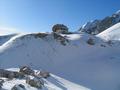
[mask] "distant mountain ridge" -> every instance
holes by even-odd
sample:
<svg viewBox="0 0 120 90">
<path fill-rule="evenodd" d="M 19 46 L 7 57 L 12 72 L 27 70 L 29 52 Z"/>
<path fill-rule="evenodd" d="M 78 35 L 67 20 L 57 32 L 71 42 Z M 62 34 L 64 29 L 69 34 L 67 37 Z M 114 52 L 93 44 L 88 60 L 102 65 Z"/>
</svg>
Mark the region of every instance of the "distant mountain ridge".
<svg viewBox="0 0 120 90">
<path fill-rule="evenodd" d="M 119 21 L 120 23 L 120 10 L 118 11 L 117 12 L 110 16 L 108 16 L 101 20 L 98 20 L 98 19 L 88 22 L 84 25 L 80 27 L 79 31 L 81 32 L 85 32 L 89 34 L 95 35 L 98 34 L 112 26 L 118 23 Z"/>
</svg>

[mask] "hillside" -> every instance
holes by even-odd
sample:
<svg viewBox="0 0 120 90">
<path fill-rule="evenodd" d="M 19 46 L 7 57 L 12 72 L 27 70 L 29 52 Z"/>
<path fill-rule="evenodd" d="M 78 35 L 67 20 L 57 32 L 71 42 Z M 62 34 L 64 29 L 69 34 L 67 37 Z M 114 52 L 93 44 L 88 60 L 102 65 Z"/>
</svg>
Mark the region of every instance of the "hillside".
<svg viewBox="0 0 120 90">
<path fill-rule="evenodd" d="M 18 34 L 11 34 L 9 35 L 4 35 L 0 36 L 0 45 L 4 44 L 6 42 L 11 38 L 16 35 Z"/>
<path fill-rule="evenodd" d="M 35 69 L 39 69 L 46 70 L 52 73 L 68 80 L 87 87 L 92 89 L 93 90 L 119 90 L 120 78 L 120 72 L 119 70 L 120 66 L 119 56 L 120 50 L 120 46 L 116 47 L 112 46 L 105 42 L 101 38 L 87 34 L 83 33 L 73 34 L 66 35 L 68 34 L 57 35 L 57 36 L 52 33 L 46 33 L 42 34 L 40 33 L 38 34 L 24 34 L 18 35 L 12 38 L 1 46 L 0 47 L 0 64 L 1 68 L 5 68 L 18 67 L 23 65 L 27 65 L 30 66 Z M 87 43 L 87 42 L 89 38 L 92 38 L 94 42 L 94 45 L 91 45 Z"/>
<path fill-rule="evenodd" d="M 104 31 L 97 35 L 99 37 L 106 40 L 114 40 L 119 41 L 120 39 L 120 23 L 117 23 L 117 24 Z"/>
</svg>

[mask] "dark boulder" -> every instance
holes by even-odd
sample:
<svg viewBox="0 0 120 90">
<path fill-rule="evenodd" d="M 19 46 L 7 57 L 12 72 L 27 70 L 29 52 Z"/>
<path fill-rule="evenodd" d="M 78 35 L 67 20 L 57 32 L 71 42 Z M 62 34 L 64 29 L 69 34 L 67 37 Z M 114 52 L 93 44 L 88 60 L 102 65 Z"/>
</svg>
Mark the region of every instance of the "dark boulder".
<svg viewBox="0 0 120 90">
<path fill-rule="evenodd" d="M 95 43 L 94 39 L 93 38 L 89 38 L 87 42 L 89 45 L 94 45 Z"/>
<path fill-rule="evenodd" d="M 20 68 L 19 72 L 25 74 L 30 75 L 34 75 L 34 69 L 33 71 L 30 67 L 26 66 L 24 66 Z"/>
<path fill-rule="evenodd" d="M 24 85 L 20 84 L 17 84 L 13 86 L 11 90 L 26 90 Z"/>
<path fill-rule="evenodd" d="M 68 33 L 68 27 L 63 24 L 57 24 L 53 26 L 52 29 L 53 32 L 65 34 Z"/>
<path fill-rule="evenodd" d="M 39 71 L 35 73 L 35 76 L 38 77 L 42 78 L 46 78 L 50 77 L 50 73 L 46 71 Z"/>
<path fill-rule="evenodd" d="M 26 83 L 33 87 L 40 88 L 42 88 L 43 84 L 44 86 L 44 81 L 41 79 L 36 78 L 32 78 L 32 79 L 28 77 L 26 80 Z"/>
</svg>

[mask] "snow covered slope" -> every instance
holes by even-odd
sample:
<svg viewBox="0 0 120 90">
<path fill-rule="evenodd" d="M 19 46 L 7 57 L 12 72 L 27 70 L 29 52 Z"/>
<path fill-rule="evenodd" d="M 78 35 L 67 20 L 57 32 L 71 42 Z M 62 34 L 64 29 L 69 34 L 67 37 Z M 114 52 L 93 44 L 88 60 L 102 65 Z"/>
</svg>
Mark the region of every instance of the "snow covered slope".
<svg viewBox="0 0 120 90">
<path fill-rule="evenodd" d="M 43 80 L 45 81 L 44 87 L 42 87 L 42 89 L 35 88 L 27 84 L 26 83 L 25 79 L 20 79 L 6 80 L 5 78 L 1 78 L 5 80 L 5 82 L 4 82 L 2 87 L 3 89 L 4 90 L 11 90 L 11 88 L 15 85 L 21 84 L 25 86 L 25 90 L 91 90 L 89 89 L 84 87 L 76 84 L 64 79 L 52 74 L 51 75 L 48 79 Z M 16 71 L 17 70 L 18 72 L 18 69 L 16 68 L 11 68 L 8 70 Z M 22 90 L 24 89 L 19 89 Z"/>
<path fill-rule="evenodd" d="M 63 43 L 60 39 L 55 39 L 53 34 L 48 34 L 47 36 L 43 35 L 41 36 L 34 34 L 32 34 L 18 35 L 12 38 L 7 42 L 0 46 L 0 66 L 3 68 L 7 68 L 16 67 L 24 65 L 32 66 L 35 69 L 41 69 L 49 71 L 52 73 L 68 80 L 87 87 L 92 89 L 93 90 L 119 90 L 120 82 L 120 55 L 119 57 L 120 51 L 120 46 L 114 47 L 110 46 L 106 43 L 102 42 L 100 38 L 90 35 L 82 33 L 78 34 L 63 35 L 61 35 L 65 37 L 61 39 L 66 42 L 64 43 L 66 44 L 61 44 Z M 95 43 L 95 45 L 89 45 L 87 42 L 89 38 L 93 38 Z"/>
<path fill-rule="evenodd" d="M 120 40 L 120 23 L 119 23 L 117 24 L 116 24 L 113 26 L 104 31 L 97 35 L 99 37 L 106 40 Z"/>
<path fill-rule="evenodd" d="M 0 36 L 0 45 L 1 45 L 7 41 L 12 37 L 18 34 L 9 34 L 11 35 L 6 35 L 2 36 L 4 35 Z"/>
</svg>

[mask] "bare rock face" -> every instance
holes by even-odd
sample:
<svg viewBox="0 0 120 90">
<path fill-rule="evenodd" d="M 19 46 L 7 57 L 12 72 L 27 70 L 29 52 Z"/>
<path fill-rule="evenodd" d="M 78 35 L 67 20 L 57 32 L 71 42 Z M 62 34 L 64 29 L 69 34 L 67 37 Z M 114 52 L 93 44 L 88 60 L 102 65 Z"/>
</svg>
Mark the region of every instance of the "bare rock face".
<svg viewBox="0 0 120 90">
<path fill-rule="evenodd" d="M 39 71 L 35 70 L 35 71 L 31 69 L 31 68 L 27 66 L 23 66 L 23 68 L 22 66 L 18 72 L 17 71 L 13 71 L 2 69 L 0 69 L 0 79 L 1 77 L 0 82 L 0 90 L 4 88 L 2 88 L 4 81 L 8 81 L 9 79 L 9 81 L 13 79 L 13 78 L 16 79 L 22 79 L 26 81 L 26 83 L 33 87 L 40 89 L 42 89 L 42 88 L 44 85 L 45 79 L 49 77 L 50 77 L 50 73 L 46 71 Z M 15 85 L 10 89 L 13 90 L 26 90 L 24 85 L 21 84 L 17 84 Z"/>
<path fill-rule="evenodd" d="M 89 34 L 95 35 L 98 34 L 103 31 L 118 23 L 120 22 L 120 11 L 119 11 L 114 14 L 110 16 L 108 16 L 104 18 L 101 20 L 96 20 L 88 22 L 86 24 L 81 27 L 80 27 L 79 31 L 81 32 L 85 32 Z"/>
<path fill-rule="evenodd" d="M 36 35 L 35 33 L 35 38 L 43 38 L 47 36 L 49 34 L 43 33 L 37 33 Z"/>
<path fill-rule="evenodd" d="M 0 77 L 8 78 L 12 78 L 13 77 L 13 73 L 7 70 L 1 69 L 0 70 Z"/>
<path fill-rule="evenodd" d="M 4 81 L 3 79 L 0 79 L 0 90 L 2 88 Z"/>
<path fill-rule="evenodd" d="M 66 33 L 68 33 L 68 27 L 62 24 L 57 24 L 53 26 L 52 29 L 53 32 L 65 34 Z"/>
<path fill-rule="evenodd" d="M 87 42 L 89 45 L 94 45 L 95 43 L 94 39 L 93 38 L 89 38 Z"/>
<path fill-rule="evenodd" d="M 24 78 L 26 76 L 22 73 L 18 72 L 13 72 L 14 74 L 14 78 Z"/>
<path fill-rule="evenodd" d="M 39 75 L 44 78 L 46 78 L 50 77 L 50 73 L 46 71 L 40 71 Z"/>
<path fill-rule="evenodd" d="M 46 78 L 50 77 L 50 73 L 46 71 L 35 71 L 29 67 L 27 66 L 23 66 L 23 68 L 22 66 L 18 72 L 17 71 L 13 71 L 2 69 L 0 69 L 0 78 L 3 78 L 1 79 L 0 80 L 0 90 L 1 90 L 4 82 L 4 78 L 7 80 L 12 80 L 13 78 L 18 79 L 25 79 L 27 84 L 28 84 L 33 87 L 40 89 L 44 86 L 45 78 Z M 24 85 L 20 84 L 18 84 L 14 85 L 11 89 L 12 90 L 26 90 Z"/>
<path fill-rule="evenodd" d="M 31 79 L 31 78 L 28 77 L 26 80 L 26 83 L 33 87 L 38 88 L 42 88 L 43 84 L 44 86 L 44 81 L 43 80 L 39 78 L 40 79 L 35 78 L 35 77 Z"/>
<path fill-rule="evenodd" d="M 25 74 L 30 75 L 34 75 L 34 69 L 33 71 L 30 67 L 26 66 L 22 66 L 24 67 L 21 67 L 19 72 Z"/>
<path fill-rule="evenodd" d="M 50 77 L 50 73 L 46 71 L 39 71 L 35 73 L 36 78 L 37 77 L 46 78 Z"/>
<path fill-rule="evenodd" d="M 61 43 L 61 44 L 65 46 L 69 41 L 67 41 L 69 40 L 64 37 L 56 33 L 53 33 L 54 39 L 55 39 Z"/>
<path fill-rule="evenodd" d="M 17 84 L 13 86 L 11 90 L 25 90 L 25 86 L 21 84 Z"/>
<path fill-rule="evenodd" d="M 21 73 L 12 71 L 1 69 L 0 70 L 0 77 L 9 78 L 7 79 L 19 78 L 23 78 L 25 76 Z"/>
</svg>

